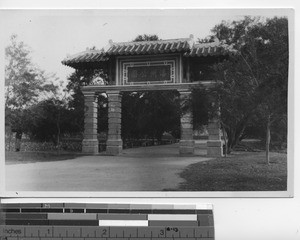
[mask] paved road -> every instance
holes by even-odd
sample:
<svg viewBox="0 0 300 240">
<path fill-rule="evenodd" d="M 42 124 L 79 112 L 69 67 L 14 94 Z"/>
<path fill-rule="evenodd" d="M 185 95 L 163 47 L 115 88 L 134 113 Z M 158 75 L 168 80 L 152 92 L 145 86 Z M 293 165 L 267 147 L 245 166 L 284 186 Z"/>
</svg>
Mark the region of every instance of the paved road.
<svg viewBox="0 0 300 240">
<path fill-rule="evenodd" d="M 160 191 L 164 189 L 176 188 L 179 183 L 183 181 L 178 174 L 186 167 L 191 164 L 210 159 L 198 155 L 187 157 L 182 157 L 178 155 L 178 145 L 167 145 L 163 146 L 147 147 L 124 150 L 120 156 L 80 156 L 75 159 L 51 162 L 28 163 L 24 164 L 6 165 L 6 190 L 9 191 Z M 204 154 L 198 150 L 197 154 Z"/>
</svg>

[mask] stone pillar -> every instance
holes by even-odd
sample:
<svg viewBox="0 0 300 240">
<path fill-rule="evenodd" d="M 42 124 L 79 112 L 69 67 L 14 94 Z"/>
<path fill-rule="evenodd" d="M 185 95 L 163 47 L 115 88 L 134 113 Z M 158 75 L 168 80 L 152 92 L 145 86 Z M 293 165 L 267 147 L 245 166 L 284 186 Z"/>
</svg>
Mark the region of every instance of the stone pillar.
<svg viewBox="0 0 300 240">
<path fill-rule="evenodd" d="M 98 154 L 99 150 L 98 149 L 97 126 L 97 96 L 92 92 L 84 92 L 85 109 L 84 130 L 84 138 L 82 144 L 82 151 L 83 153 L 94 154 Z"/>
<path fill-rule="evenodd" d="M 110 155 L 117 155 L 121 153 L 123 143 L 121 137 L 121 101 L 122 97 L 119 91 L 109 91 L 107 92 L 108 98 L 108 137 L 106 147 L 106 153 Z"/>
<path fill-rule="evenodd" d="M 180 120 L 181 122 L 181 138 L 179 144 L 179 151 L 180 155 L 194 154 L 194 148 L 193 131 L 192 118 L 192 114 L 191 109 L 187 109 L 182 115 Z M 192 91 L 186 90 L 181 90 L 179 91 L 180 95 L 181 105 L 181 109 L 184 107 L 190 96 L 191 92 Z"/>
<path fill-rule="evenodd" d="M 221 139 L 220 122 L 220 114 L 219 103 L 216 97 L 212 97 L 211 104 L 210 103 L 211 110 L 209 115 L 208 126 L 208 131 L 207 152 L 207 156 L 212 157 L 219 157 L 223 156 L 223 148 Z"/>
</svg>

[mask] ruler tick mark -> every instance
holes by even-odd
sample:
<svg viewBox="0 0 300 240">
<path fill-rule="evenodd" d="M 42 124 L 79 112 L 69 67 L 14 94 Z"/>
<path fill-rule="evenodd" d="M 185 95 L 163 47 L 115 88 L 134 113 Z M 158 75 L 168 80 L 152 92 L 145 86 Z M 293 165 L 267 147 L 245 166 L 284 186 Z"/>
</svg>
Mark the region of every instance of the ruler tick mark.
<svg viewBox="0 0 300 240">
<path fill-rule="evenodd" d="M 67 238 L 76 240 L 76 238 L 85 240 L 89 238 L 96 240 L 99 237 L 104 240 L 133 240 L 143 240 L 166 239 L 175 240 L 179 239 L 186 240 L 207 239 L 214 240 L 214 225 L 212 211 L 211 213 L 209 225 L 203 220 L 198 219 L 198 224 L 194 223 L 190 225 L 186 222 L 182 226 L 174 227 L 175 223 L 169 226 L 164 226 L 159 223 L 154 221 L 145 225 L 130 227 L 129 228 L 126 221 L 133 220 L 148 220 L 148 214 L 154 214 L 152 210 L 139 210 L 130 211 L 119 209 L 119 207 L 109 209 L 99 208 L 95 206 L 91 206 L 87 209 L 83 208 L 79 213 L 77 205 L 67 205 L 67 209 L 58 207 L 56 212 L 64 213 L 66 217 L 72 217 L 72 219 L 66 219 L 66 226 L 60 226 L 64 221 L 56 219 L 47 219 L 49 215 L 53 218 L 54 214 L 53 215 L 45 213 L 41 211 L 50 209 L 52 213 L 53 207 L 62 205 L 54 205 L 50 208 L 46 205 L 41 205 L 42 210 L 40 210 L 36 207 L 28 208 L 32 206 L 25 207 L 25 211 L 19 207 L 20 213 L 16 213 L 15 210 L 13 214 L 22 215 L 23 218 L 28 215 L 32 218 L 33 215 L 39 217 L 38 214 L 43 214 L 43 222 L 44 226 L 34 226 L 36 219 L 25 219 L 21 221 L 16 221 L 8 219 L 9 227 L 16 228 L 19 222 L 25 224 L 18 227 L 23 228 L 22 236 L 16 236 L 20 240 L 26 240 L 30 238 L 35 238 L 41 240 L 44 238 Z M 113 220 L 118 220 L 117 217 L 126 218 L 125 225 L 120 227 L 110 226 L 102 227 L 99 223 L 97 213 L 90 214 L 90 209 L 103 213 L 106 211 L 107 216 Z M 178 214 L 177 210 L 173 213 L 168 209 L 156 210 L 157 211 L 162 211 L 162 214 Z M 75 219 L 77 216 L 81 218 L 80 213 L 84 213 L 83 219 Z M 192 213 L 185 211 L 180 213 L 181 215 Z M 130 214 L 129 218 L 124 215 Z M 137 213 L 141 215 L 137 217 Z M 86 219 L 90 217 L 94 219 Z M 54 227 L 52 224 L 57 224 Z M 97 226 L 95 228 L 91 226 Z"/>
</svg>

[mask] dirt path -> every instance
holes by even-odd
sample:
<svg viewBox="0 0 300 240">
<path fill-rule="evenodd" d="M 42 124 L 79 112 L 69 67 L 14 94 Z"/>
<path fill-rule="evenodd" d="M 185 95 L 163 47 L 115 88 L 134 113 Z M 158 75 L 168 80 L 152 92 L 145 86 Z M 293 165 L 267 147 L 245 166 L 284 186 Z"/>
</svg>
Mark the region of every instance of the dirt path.
<svg viewBox="0 0 300 240">
<path fill-rule="evenodd" d="M 125 150 L 120 156 L 82 156 L 75 159 L 52 162 L 43 162 L 22 164 L 10 165 L 6 165 L 6 190 L 11 191 L 160 191 L 164 189 L 175 188 L 183 181 L 178 174 L 186 167 L 191 164 L 209 159 L 198 155 L 190 157 L 180 157 L 178 154 L 178 145 L 165 145 L 152 147 L 129 149 Z M 203 152 L 198 151 L 197 154 L 203 154 Z"/>
</svg>

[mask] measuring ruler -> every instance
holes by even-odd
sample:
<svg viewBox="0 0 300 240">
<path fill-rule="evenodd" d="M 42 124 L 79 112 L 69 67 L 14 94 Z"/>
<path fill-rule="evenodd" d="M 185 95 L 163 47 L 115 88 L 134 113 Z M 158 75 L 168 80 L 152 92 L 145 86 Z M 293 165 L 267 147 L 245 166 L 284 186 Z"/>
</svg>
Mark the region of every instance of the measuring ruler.
<svg viewBox="0 0 300 240">
<path fill-rule="evenodd" d="M 156 204 L 152 205 L 140 204 L 97 204 L 75 203 L 10 203 L 8 204 L 1 204 L 0 221 L 0 236 L 2 240 L 46 240 L 50 239 L 61 240 L 68 240 L 72 239 L 89 240 L 103 239 L 108 240 L 137 240 L 174 239 L 178 240 L 182 239 L 187 240 L 214 240 L 214 223 L 212 207 L 200 208 L 195 205 L 172 205 Z"/>
</svg>

